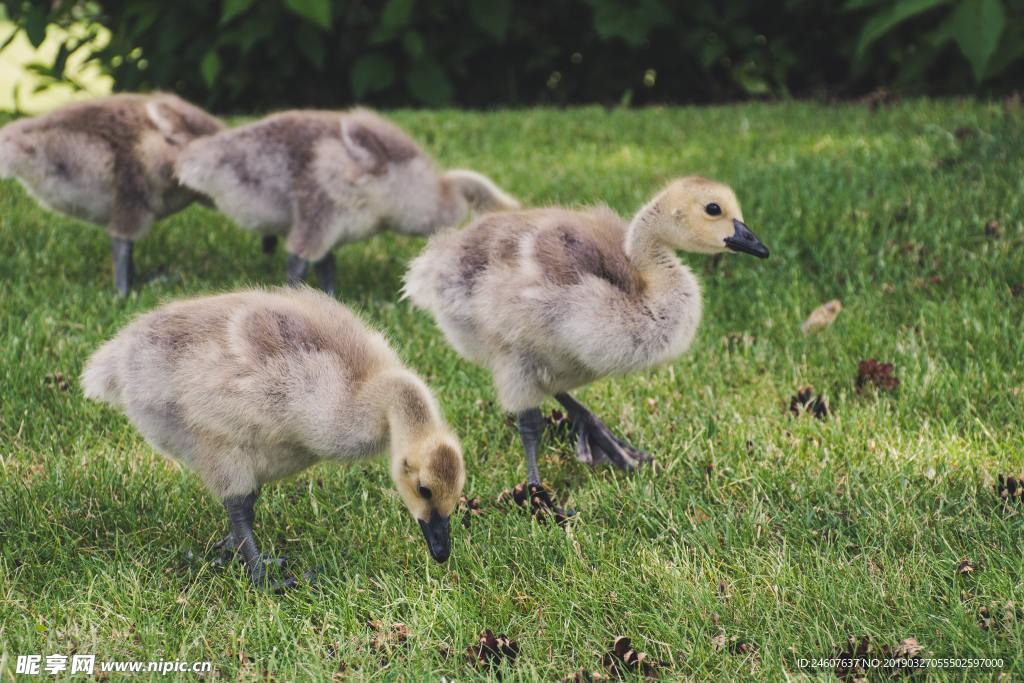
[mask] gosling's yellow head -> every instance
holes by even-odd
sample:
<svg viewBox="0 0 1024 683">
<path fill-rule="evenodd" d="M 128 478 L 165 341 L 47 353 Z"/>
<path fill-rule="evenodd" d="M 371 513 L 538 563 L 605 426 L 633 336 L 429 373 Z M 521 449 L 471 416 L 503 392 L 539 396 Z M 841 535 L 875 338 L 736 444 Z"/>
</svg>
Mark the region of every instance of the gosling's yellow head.
<svg viewBox="0 0 1024 683">
<path fill-rule="evenodd" d="M 448 432 L 438 432 L 412 440 L 404 445 L 399 456 L 392 459 L 392 477 L 406 506 L 420 526 L 432 557 L 439 562 L 447 561 L 451 551 L 450 528 L 450 517 L 460 498 L 465 481 L 465 467 L 460 445 L 456 437 Z"/>
<path fill-rule="evenodd" d="M 677 250 L 706 254 L 714 254 L 730 251 L 748 253 L 760 258 L 767 258 L 769 253 L 767 248 L 746 225 L 743 221 L 741 209 L 732 189 L 727 185 L 697 176 L 689 176 L 673 180 L 655 201 L 661 218 L 658 232 L 661 239 Z"/>
</svg>

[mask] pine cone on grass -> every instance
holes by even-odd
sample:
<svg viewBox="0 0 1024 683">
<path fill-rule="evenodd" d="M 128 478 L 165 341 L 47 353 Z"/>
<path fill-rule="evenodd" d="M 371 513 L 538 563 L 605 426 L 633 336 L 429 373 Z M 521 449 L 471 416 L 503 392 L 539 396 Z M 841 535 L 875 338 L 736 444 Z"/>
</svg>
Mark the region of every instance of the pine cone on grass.
<svg viewBox="0 0 1024 683">
<path fill-rule="evenodd" d="M 658 663 L 646 654 L 633 649 L 631 639 L 625 636 L 619 636 L 614 641 L 611 649 L 602 659 L 602 665 L 610 676 L 620 678 L 628 674 L 639 674 L 648 678 L 655 678 Z"/>
<path fill-rule="evenodd" d="M 794 395 L 790 399 L 789 409 L 792 414 L 797 417 L 803 414 L 812 414 L 816 419 L 823 420 L 829 415 L 829 410 L 827 401 L 822 394 L 814 395 L 814 387 L 809 385 L 802 388 Z"/>
<path fill-rule="evenodd" d="M 1019 504 L 1024 502 L 1024 475 L 1017 477 L 1010 475 L 999 474 L 997 484 L 997 492 L 1004 505 L 1015 502 Z"/>
<path fill-rule="evenodd" d="M 500 493 L 497 500 L 497 504 L 506 506 L 513 505 L 525 509 L 529 508 L 532 514 L 539 520 L 543 520 L 552 515 L 559 526 L 564 526 L 575 514 L 574 510 L 557 507 L 549 490 L 542 485 L 517 484 L 514 488 L 505 490 Z"/>
<path fill-rule="evenodd" d="M 888 391 L 896 390 L 901 381 L 893 375 L 894 367 L 892 363 L 882 363 L 873 358 L 859 361 L 856 383 L 857 390 L 861 391 L 869 385 L 879 390 Z"/>
<path fill-rule="evenodd" d="M 458 509 L 462 514 L 462 522 L 465 527 L 469 527 L 473 519 L 483 514 L 483 509 L 482 509 L 479 497 L 468 497 L 464 495 L 459 498 Z"/>
<path fill-rule="evenodd" d="M 471 664 L 479 668 L 488 668 L 500 665 L 506 659 L 511 667 L 519 653 L 519 645 L 517 641 L 512 640 L 505 634 L 495 635 L 490 629 L 486 629 L 480 635 L 476 644 L 469 646 L 466 651 L 466 655 Z"/>
</svg>

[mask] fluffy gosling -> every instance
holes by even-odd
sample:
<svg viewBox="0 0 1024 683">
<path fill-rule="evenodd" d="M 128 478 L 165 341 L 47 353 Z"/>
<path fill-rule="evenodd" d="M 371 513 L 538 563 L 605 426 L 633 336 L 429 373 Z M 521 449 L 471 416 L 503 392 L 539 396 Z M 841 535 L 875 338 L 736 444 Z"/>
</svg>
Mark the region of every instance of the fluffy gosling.
<svg viewBox="0 0 1024 683">
<path fill-rule="evenodd" d="M 407 508 L 420 525 L 432 557 L 440 563 L 450 556 L 450 515 L 462 492 L 465 476 L 460 443 L 442 418 L 437 402 L 425 384 L 401 362 L 382 335 L 367 328 L 352 312 L 327 296 L 304 287 L 279 291 L 251 291 L 175 301 L 137 318 L 90 357 L 81 379 L 86 396 L 119 407 L 156 450 L 196 470 L 209 490 L 223 501 L 231 529 L 224 545 L 240 553 L 253 583 L 279 590 L 294 584 L 294 577 L 271 580 L 253 532 L 254 506 L 261 485 L 294 474 L 322 460 L 351 462 L 390 450 L 392 478 Z"/>
<path fill-rule="evenodd" d="M 134 242 L 142 237 L 154 221 L 186 207 L 197 195 L 180 186 L 173 176 L 173 164 L 181 148 L 197 138 L 214 133 L 224 127 L 217 119 L 175 96 L 167 94 L 146 95 L 120 94 L 68 105 L 43 115 L 16 121 L 0 128 L 0 177 L 15 177 L 44 207 L 106 227 L 112 241 L 115 287 L 122 296 L 128 295 L 132 281 L 132 254 Z"/>
<path fill-rule="evenodd" d="M 333 294 L 336 270 L 332 249 L 338 244 L 360 240 L 387 226 L 403 234 L 430 234 L 443 227 L 459 224 L 471 208 L 477 211 L 518 208 L 518 203 L 481 174 L 465 170 L 439 171 L 434 161 L 401 129 L 371 111 L 360 109 L 347 112 L 286 111 L 193 143 L 178 160 L 176 173 L 185 185 L 212 198 L 218 209 L 246 228 L 262 234 L 264 252 L 273 252 L 279 235 L 287 235 L 288 264 L 286 273 L 290 284 L 304 280 L 312 263 L 322 290 Z"/>
<path fill-rule="evenodd" d="M 711 254 L 734 250 L 765 258 L 769 251 L 746 226 L 733 191 L 726 185 L 693 176 L 674 180 L 627 223 L 606 207 L 577 211 L 551 207 L 482 217 L 465 229 L 435 235 L 407 272 L 405 293 L 415 305 L 430 312 L 454 348 L 464 357 L 490 369 L 502 407 L 517 414 L 530 485 L 542 486 L 536 456 L 543 427 L 538 405 L 552 395 L 568 410 L 576 436 L 576 458 L 591 465 L 608 460 L 617 467 L 632 469 L 651 457 L 618 438 L 568 392 L 602 377 L 638 371 L 673 359 L 689 348 L 702 316 L 701 292 L 694 274 L 676 257 L 675 250 Z"/>
</svg>

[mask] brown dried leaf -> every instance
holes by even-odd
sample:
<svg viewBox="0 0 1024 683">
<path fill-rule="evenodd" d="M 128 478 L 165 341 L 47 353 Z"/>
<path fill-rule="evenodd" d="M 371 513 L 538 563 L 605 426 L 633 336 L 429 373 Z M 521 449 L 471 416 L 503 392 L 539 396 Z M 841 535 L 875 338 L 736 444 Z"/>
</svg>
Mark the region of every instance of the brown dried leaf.
<svg viewBox="0 0 1024 683">
<path fill-rule="evenodd" d="M 806 320 L 801 324 L 801 332 L 805 335 L 825 329 L 833 323 L 842 309 L 842 304 L 837 298 L 825 303 L 813 310 Z"/>
<path fill-rule="evenodd" d="M 702 508 L 696 507 L 689 516 L 690 522 L 696 526 L 704 523 L 710 520 L 711 516 L 706 513 Z"/>
<path fill-rule="evenodd" d="M 894 657 L 901 659 L 909 659 L 917 656 L 923 651 L 923 647 L 918 642 L 915 638 L 911 637 L 903 640 L 894 648 L 893 653 Z"/>
<path fill-rule="evenodd" d="M 972 573 L 976 570 L 976 566 L 969 558 L 963 558 L 959 563 L 956 570 L 956 575 L 964 575 Z"/>
<path fill-rule="evenodd" d="M 405 624 L 400 622 L 386 626 L 380 622 L 375 620 L 369 620 L 367 623 L 368 627 L 374 632 L 374 637 L 371 643 L 371 648 L 376 651 L 388 650 L 407 641 L 410 635 L 410 631 Z"/>
</svg>

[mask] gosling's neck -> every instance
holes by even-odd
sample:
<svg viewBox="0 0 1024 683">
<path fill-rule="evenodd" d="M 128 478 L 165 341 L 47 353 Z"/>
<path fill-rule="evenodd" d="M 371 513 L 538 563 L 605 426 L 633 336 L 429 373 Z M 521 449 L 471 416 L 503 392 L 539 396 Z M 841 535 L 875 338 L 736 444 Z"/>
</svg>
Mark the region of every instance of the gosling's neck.
<svg viewBox="0 0 1024 683">
<path fill-rule="evenodd" d="M 661 205 L 661 195 L 650 201 L 635 214 L 628 227 L 625 242 L 625 250 L 630 259 L 649 281 L 653 277 L 656 281 L 660 276 L 677 270 L 682 266 L 673 249 L 659 237 L 657 228 L 660 223 L 668 218 Z"/>
<path fill-rule="evenodd" d="M 366 390 L 370 401 L 386 419 L 388 430 L 388 447 L 392 458 L 398 457 L 414 444 L 419 443 L 446 429 L 440 415 L 440 411 L 435 399 L 422 381 L 408 370 L 397 369 L 383 372 L 368 383 Z"/>
</svg>

